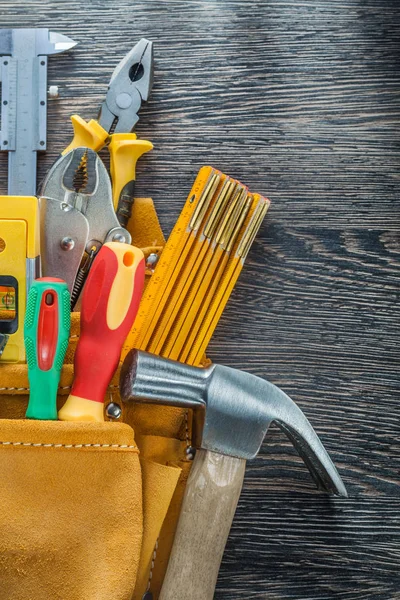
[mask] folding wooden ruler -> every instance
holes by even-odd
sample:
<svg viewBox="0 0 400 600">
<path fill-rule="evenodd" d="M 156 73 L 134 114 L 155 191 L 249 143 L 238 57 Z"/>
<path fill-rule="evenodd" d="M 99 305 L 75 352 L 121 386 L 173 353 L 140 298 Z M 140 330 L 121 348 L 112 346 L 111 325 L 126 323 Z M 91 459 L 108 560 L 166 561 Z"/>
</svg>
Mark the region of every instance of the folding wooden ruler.
<svg viewBox="0 0 400 600">
<path fill-rule="evenodd" d="M 193 365 L 201 365 L 204 359 L 205 350 L 238 278 L 248 253 L 270 204 L 269 200 L 257 194 L 251 194 L 243 184 L 208 166 L 201 169 L 175 226 L 169 238 L 144 294 L 134 326 L 125 344 L 126 351 L 133 347 Z"/>
</svg>

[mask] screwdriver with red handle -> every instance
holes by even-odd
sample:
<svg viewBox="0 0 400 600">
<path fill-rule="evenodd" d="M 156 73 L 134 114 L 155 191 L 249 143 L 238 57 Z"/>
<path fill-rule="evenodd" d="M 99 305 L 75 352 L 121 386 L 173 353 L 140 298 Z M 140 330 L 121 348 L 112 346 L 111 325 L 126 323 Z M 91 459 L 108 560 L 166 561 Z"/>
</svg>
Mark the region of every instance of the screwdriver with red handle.
<svg viewBox="0 0 400 600">
<path fill-rule="evenodd" d="M 118 365 L 122 346 L 134 322 L 141 298 L 144 284 L 145 268 L 144 257 L 141 250 L 128 244 L 112 242 L 103 245 L 93 264 L 83 290 L 81 313 L 81 330 L 74 361 L 74 370 L 75 376 L 70 395 L 58 414 L 60 420 L 69 421 L 104 421 L 103 405 L 108 385 Z"/>
</svg>

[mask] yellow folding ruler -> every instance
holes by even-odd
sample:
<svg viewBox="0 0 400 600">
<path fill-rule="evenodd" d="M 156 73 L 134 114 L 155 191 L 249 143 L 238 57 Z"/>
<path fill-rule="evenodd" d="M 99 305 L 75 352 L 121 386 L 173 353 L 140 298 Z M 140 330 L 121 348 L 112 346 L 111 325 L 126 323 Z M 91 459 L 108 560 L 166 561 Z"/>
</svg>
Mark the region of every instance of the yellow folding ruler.
<svg viewBox="0 0 400 600">
<path fill-rule="evenodd" d="M 125 344 L 126 349 L 133 347 L 194 365 L 200 365 L 203 361 L 205 350 L 242 269 L 246 257 L 270 204 L 269 200 L 257 194 L 252 194 L 243 184 L 208 166 L 201 169 L 175 226 L 170 236 L 144 294 L 134 326 Z"/>
</svg>

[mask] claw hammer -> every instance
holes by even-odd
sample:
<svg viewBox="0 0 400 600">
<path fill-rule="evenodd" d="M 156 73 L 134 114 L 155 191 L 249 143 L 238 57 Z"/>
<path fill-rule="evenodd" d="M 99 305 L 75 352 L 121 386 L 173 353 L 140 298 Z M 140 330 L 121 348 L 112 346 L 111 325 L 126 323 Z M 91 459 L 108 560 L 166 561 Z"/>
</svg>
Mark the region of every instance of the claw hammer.
<svg viewBox="0 0 400 600">
<path fill-rule="evenodd" d="M 242 487 L 246 461 L 257 455 L 270 424 L 274 422 L 286 433 L 303 459 L 318 487 L 326 492 L 346 497 L 347 493 L 341 478 L 323 445 L 303 412 L 284 392 L 270 382 L 245 372 L 220 365 L 213 365 L 204 369 L 191 366 L 135 350 L 128 352 L 121 371 L 120 384 L 121 399 L 125 402 L 149 402 L 195 409 L 200 427 L 197 433 L 201 438 L 188 481 L 168 567 L 159 600 L 212 600 L 221 560 Z"/>
</svg>

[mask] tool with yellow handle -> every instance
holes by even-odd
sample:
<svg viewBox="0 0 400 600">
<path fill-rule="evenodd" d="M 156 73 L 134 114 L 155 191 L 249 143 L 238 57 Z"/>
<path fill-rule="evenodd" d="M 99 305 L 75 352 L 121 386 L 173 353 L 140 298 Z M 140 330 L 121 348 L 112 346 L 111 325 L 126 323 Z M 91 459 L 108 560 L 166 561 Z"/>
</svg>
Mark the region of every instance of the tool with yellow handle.
<svg viewBox="0 0 400 600">
<path fill-rule="evenodd" d="M 118 365 L 123 343 L 134 321 L 142 294 L 144 282 L 145 268 L 144 257 L 141 250 L 128 244 L 110 242 L 103 245 L 96 258 L 85 284 L 83 292 L 81 314 L 81 332 L 75 355 L 74 366 L 75 377 L 69 397 L 59 412 L 59 419 L 66 421 L 104 421 L 103 404 L 108 385 Z"/>
<path fill-rule="evenodd" d="M 71 142 L 62 153 L 63 156 L 73 149 L 80 147 L 87 147 L 97 152 L 99 152 L 107 143 L 110 136 L 109 132 L 104 129 L 97 120 L 93 119 L 87 122 L 78 115 L 74 114 L 71 118 L 74 136 Z"/>
<path fill-rule="evenodd" d="M 72 115 L 71 119 L 74 129 L 74 138 L 70 145 L 62 152 L 63 156 L 73 149 L 80 147 L 87 147 L 98 152 L 107 144 L 110 155 L 110 170 L 113 187 L 113 203 L 118 219 L 122 226 L 126 227 L 131 215 L 134 197 L 136 174 L 136 162 L 145 153 L 153 149 L 153 144 L 147 140 L 137 139 L 136 133 L 115 133 L 111 135 L 101 127 L 98 121 L 94 120 L 87 122 L 77 115 Z"/>
<path fill-rule="evenodd" d="M 117 215 L 118 220 L 123 227 L 126 227 L 131 216 L 132 208 L 134 197 L 136 174 L 136 163 L 141 155 L 153 149 L 153 144 L 149 141 L 138 139 L 134 133 L 128 134 L 120 133 L 116 133 L 111 136 L 111 141 L 108 147 L 110 154 L 110 170 L 113 187 L 113 202 Z"/>
<path fill-rule="evenodd" d="M 25 362 L 25 351 L 23 327 L 28 292 L 34 279 L 40 276 L 40 267 L 39 220 L 38 201 L 36 197 L 22 196 L 0 196 L 0 347 L 0 363 Z"/>
<path fill-rule="evenodd" d="M 72 115 L 71 119 L 74 132 L 73 140 L 62 153 L 63 156 L 77 147 L 86 147 L 98 152 L 108 144 L 111 162 L 110 167 L 113 186 L 113 204 L 120 222 L 125 228 L 130 217 L 134 195 L 134 185 L 136 177 L 136 163 L 142 154 L 151 150 L 154 146 L 148 141 L 139 139 L 132 131 L 138 120 L 138 112 L 143 101 L 147 101 L 152 87 L 153 77 L 153 43 L 143 38 L 135 46 L 122 60 L 115 69 L 111 78 L 106 97 L 101 106 L 98 119 L 93 119 L 87 122 L 78 115 Z"/>
</svg>

